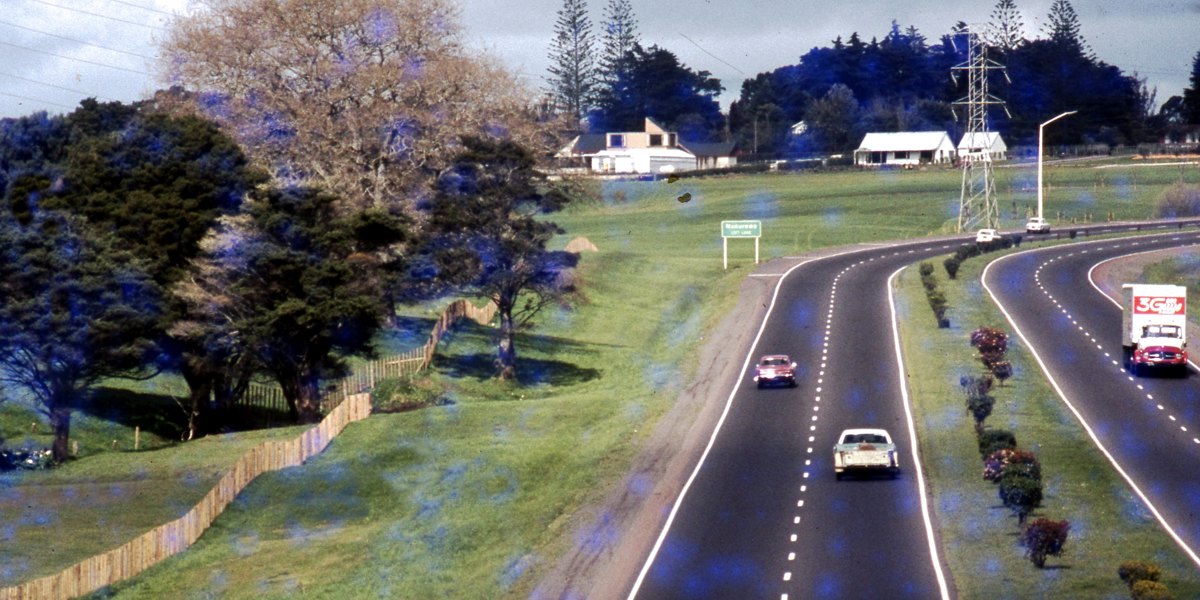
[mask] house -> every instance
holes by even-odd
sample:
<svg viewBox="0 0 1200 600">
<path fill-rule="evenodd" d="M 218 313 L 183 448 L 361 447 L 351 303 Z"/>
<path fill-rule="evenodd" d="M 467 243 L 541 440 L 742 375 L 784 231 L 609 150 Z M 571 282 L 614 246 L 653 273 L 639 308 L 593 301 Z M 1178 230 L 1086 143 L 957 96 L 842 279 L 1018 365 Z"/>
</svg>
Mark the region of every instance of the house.
<svg viewBox="0 0 1200 600">
<path fill-rule="evenodd" d="M 724 168 L 736 165 L 734 143 L 711 143 L 679 142 L 677 133 L 666 131 L 652 119 L 646 117 L 643 131 L 579 135 L 557 153 L 559 159 L 576 159 L 584 162 L 592 173 L 633 174 L 649 174 L 666 173 L 713 168 Z"/>
<path fill-rule="evenodd" d="M 1007 160 L 1007 146 L 998 132 L 976 132 L 965 134 L 958 145 L 958 157 L 963 160 L 976 160 L 984 158 L 994 161 Z"/>
<path fill-rule="evenodd" d="M 955 146 L 946 133 L 941 131 L 925 131 L 921 132 L 902 132 L 868 133 L 854 153 L 854 161 L 856 165 L 869 166 L 892 165 L 911 166 L 921 164 L 941 164 L 953 162 L 955 155 Z"/>
</svg>

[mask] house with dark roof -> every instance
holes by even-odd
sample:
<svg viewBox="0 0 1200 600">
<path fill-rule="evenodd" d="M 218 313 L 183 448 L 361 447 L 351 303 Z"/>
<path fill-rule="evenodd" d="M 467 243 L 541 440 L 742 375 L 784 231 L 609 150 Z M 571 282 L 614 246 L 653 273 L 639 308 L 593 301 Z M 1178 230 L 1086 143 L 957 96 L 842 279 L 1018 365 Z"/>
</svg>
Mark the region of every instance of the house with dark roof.
<svg viewBox="0 0 1200 600">
<path fill-rule="evenodd" d="M 561 159 L 575 159 L 584 163 L 590 172 L 604 174 L 653 174 L 678 172 L 699 169 L 724 168 L 736 165 L 735 143 L 710 143 L 680 142 L 677 133 L 667 131 L 652 119 L 646 118 L 643 132 L 615 132 L 599 134 L 584 134 L 576 137 L 555 156 Z"/>
</svg>

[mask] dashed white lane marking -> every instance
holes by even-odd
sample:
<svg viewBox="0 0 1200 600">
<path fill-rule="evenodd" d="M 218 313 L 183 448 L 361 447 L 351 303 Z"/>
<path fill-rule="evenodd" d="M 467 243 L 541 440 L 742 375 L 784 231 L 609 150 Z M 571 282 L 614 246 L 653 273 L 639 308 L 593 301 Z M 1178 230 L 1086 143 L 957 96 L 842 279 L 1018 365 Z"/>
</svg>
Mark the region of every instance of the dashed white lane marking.
<svg viewBox="0 0 1200 600">
<path fill-rule="evenodd" d="M 1138 383 L 1133 375 L 1126 372 L 1121 362 L 1111 358 L 1111 356 L 1097 340 L 1094 335 L 1087 332 L 1070 313 L 1068 309 L 1058 302 L 1042 283 L 1041 276 L 1044 269 L 1051 264 L 1065 257 L 1074 256 L 1077 252 L 1072 252 L 1060 257 L 1054 257 L 1045 261 L 1034 270 L 1034 281 L 1036 286 L 1053 305 L 1061 310 L 1062 314 L 1066 315 L 1071 324 L 1076 326 L 1083 334 L 1105 357 L 1110 359 L 1110 363 L 1126 375 L 1126 380 L 1134 384 L 1137 390 L 1145 392 L 1144 384 Z M 1164 405 L 1156 403 L 1156 408 L 1165 414 L 1169 421 L 1178 422 L 1176 415 L 1167 411 Z M 1123 243 L 1114 243 L 1113 245 L 1097 248 L 1097 252 L 1104 250 L 1121 248 Z M 1153 395 L 1145 394 L 1145 400 L 1153 401 Z M 1135 242 L 1123 244 L 1127 246 L 1137 246 L 1141 243 Z M 1200 439 L 1193 438 L 1193 443 L 1200 446 Z M 1090 250 L 1081 250 L 1078 254 L 1087 254 Z M 1180 426 L 1182 431 L 1187 431 L 1186 426 Z"/>
</svg>

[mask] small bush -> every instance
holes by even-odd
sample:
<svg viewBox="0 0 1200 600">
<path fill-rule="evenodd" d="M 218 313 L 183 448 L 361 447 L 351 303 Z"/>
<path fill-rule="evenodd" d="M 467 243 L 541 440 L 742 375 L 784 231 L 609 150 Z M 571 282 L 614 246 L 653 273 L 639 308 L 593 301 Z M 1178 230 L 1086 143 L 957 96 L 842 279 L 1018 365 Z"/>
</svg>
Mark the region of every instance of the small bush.
<svg viewBox="0 0 1200 600">
<path fill-rule="evenodd" d="M 944 259 L 943 265 L 949 279 L 954 280 L 961 265 L 961 260 L 954 256 Z"/>
<path fill-rule="evenodd" d="M 998 450 L 1007 449 L 1015 449 L 1017 445 L 1015 436 L 1011 431 L 995 429 L 985 431 L 978 436 L 978 444 L 982 460 Z"/>
<path fill-rule="evenodd" d="M 1043 498 L 1043 488 L 1041 480 L 1026 476 L 1018 472 L 1010 472 L 1001 475 L 998 484 L 998 494 L 1003 505 L 1011 510 L 1017 515 L 1019 524 L 1024 524 L 1027 516 L 1032 513 L 1035 508 L 1039 507 Z"/>
<path fill-rule="evenodd" d="M 1200 186 L 1181 184 L 1176 184 L 1162 192 L 1155 205 L 1154 212 L 1156 218 L 1180 218 L 1200 215 Z"/>
<path fill-rule="evenodd" d="M 974 395 L 968 396 L 966 403 L 968 412 L 973 416 L 975 431 L 977 436 L 983 433 L 983 423 L 989 417 L 992 412 L 995 400 L 992 396 L 985 394 L 981 395 Z"/>
<path fill-rule="evenodd" d="M 984 460 L 983 478 L 997 484 L 1003 476 L 1013 474 L 1025 476 L 1037 480 L 1041 480 L 1041 472 L 1040 463 L 1032 452 L 1014 449 L 1003 449 L 995 451 Z"/>
<path fill-rule="evenodd" d="M 1053 521 L 1044 518 L 1040 518 L 1027 525 L 1022 531 L 1020 541 L 1022 546 L 1026 548 L 1026 555 L 1039 569 L 1044 567 L 1047 556 L 1058 556 L 1062 554 L 1070 527 L 1067 521 Z"/>
<path fill-rule="evenodd" d="M 34 448 L 25 447 L 14 449 L 0 448 L 0 472 L 19 469 L 28 470 L 44 470 L 53 467 L 52 452 L 47 448 Z"/>
<path fill-rule="evenodd" d="M 1002 355 L 1006 352 L 1008 337 L 1004 331 L 998 328 L 992 327 L 981 327 L 970 333 L 970 345 L 978 349 L 981 354 L 986 353 L 998 353 Z"/>
<path fill-rule="evenodd" d="M 371 394 L 373 412 L 385 413 L 390 412 L 400 412 L 445 403 L 441 396 L 441 390 L 428 379 L 386 379 L 378 382 Z"/>
<path fill-rule="evenodd" d="M 1130 588 L 1139 581 L 1159 581 L 1161 574 L 1161 570 L 1156 564 L 1139 561 L 1124 561 L 1119 565 L 1118 574 L 1121 580 Z"/>
<path fill-rule="evenodd" d="M 1001 360 L 991 364 L 991 373 L 1000 381 L 1002 386 L 1004 381 L 1011 377 L 1013 373 L 1013 368 L 1011 363 L 1005 360 Z"/>
<path fill-rule="evenodd" d="M 922 278 L 926 278 L 932 275 L 934 271 L 934 267 L 931 263 L 927 262 L 922 262 L 919 266 L 919 273 Z"/>
<path fill-rule="evenodd" d="M 1174 600 L 1167 587 L 1163 584 L 1156 581 L 1143 580 L 1136 583 L 1131 587 L 1131 596 L 1132 600 Z"/>
</svg>

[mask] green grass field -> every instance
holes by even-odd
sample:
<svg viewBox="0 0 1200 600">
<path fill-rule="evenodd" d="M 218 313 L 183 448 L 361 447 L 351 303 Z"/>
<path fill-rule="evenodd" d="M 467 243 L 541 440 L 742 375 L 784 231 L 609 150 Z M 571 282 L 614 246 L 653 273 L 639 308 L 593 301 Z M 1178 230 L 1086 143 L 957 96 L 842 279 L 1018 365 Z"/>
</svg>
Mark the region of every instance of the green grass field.
<svg viewBox="0 0 1200 600">
<path fill-rule="evenodd" d="M 730 270 L 721 270 L 720 219 L 763 220 L 762 259 L 785 256 L 828 246 L 899 239 L 952 231 L 961 181 L 955 170 L 775 174 L 667 181 L 593 183 L 597 200 L 578 203 L 552 219 L 569 231 L 557 244 L 586 235 L 600 250 L 583 256 L 579 276 L 582 293 L 574 309 L 546 312 L 518 342 L 520 385 L 501 385 L 489 380 L 492 351 L 487 327 L 462 327 L 444 343 L 427 384 L 441 390 L 442 405 L 412 412 L 379 415 L 348 428 L 324 454 L 302 467 L 265 475 L 242 495 L 193 549 L 102 595 L 126 598 L 191 597 L 255 598 L 328 597 L 529 597 L 540 573 L 574 543 L 602 544 L 612 532 L 599 525 L 590 539 L 574 539 L 576 509 L 603 496 L 606 487 L 624 475 L 639 444 L 691 376 L 702 335 L 734 303 L 741 279 L 752 269 L 753 244 L 742 239 L 730 242 Z M 1149 218 L 1156 195 L 1176 181 L 1200 184 L 1200 173 L 1167 167 L 1105 169 L 1077 166 L 1048 168 L 1047 214 L 1062 211 L 1067 221 Z M 189 479 L 198 480 L 228 457 L 194 451 L 199 443 L 177 444 L 164 440 L 152 452 L 92 452 L 58 472 L 5 479 L 0 504 L 10 503 L 15 489 L 28 498 L 52 498 L 56 479 L 78 469 L 77 485 L 116 467 L 92 467 L 108 459 L 159 483 L 156 494 L 127 496 L 125 511 L 146 513 L 151 505 L 172 504 L 162 495 L 187 493 Z M 0 573 L 2 584 L 69 564 L 93 551 L 78 548 L 76 539 L 109 527 L 110 509 L 63 501 L 50 512 L 77 523 L 75 535 L 47 541 L 52 547 L 27 552 L 26 567 Z M 1005 229 L 1019 226 L 1034 201 L 1032 168 L 996 169 Z M 1018 585 L 1033 569 L 1027 562 L 986 564 Z M 961 590 L 974 589 L 980 563 L 969 560 L 953 574 Z M 949 527 L 944 538 L 947 548 L 959 548 L 991 525 L 963 534 Z M 991 484 L 952 472 L 934 484 L 949 488 Z M 29 427 L 25 416 L 0 422 L 9 440 L 19 437 L 8 427 Z M 1003 547 L 1005 520 L 992 512 L 997 538 L 984 538 Z M 5 547 L 34 524 L 25 520 L 10 528 Z M 135 462 L 158 454 L 196 461 L 191 467 L 168 460 Z M 1047 427 L 1071 427 L 1052 413 L 1041 416 Z M 108 425 L 87 423 L 75 427 L 78 437 Z M 95 438 L 131 437 L 122 425 Z M 1095 585 L 1111 587 L 1115 565 Z M 933 408 L 934 419 L 949 419 L 950 408 Z M 951 426 L 969 442 L 969 427 Z M 931 465 L 953 460 L 926 455 Z"/>
</svg>

